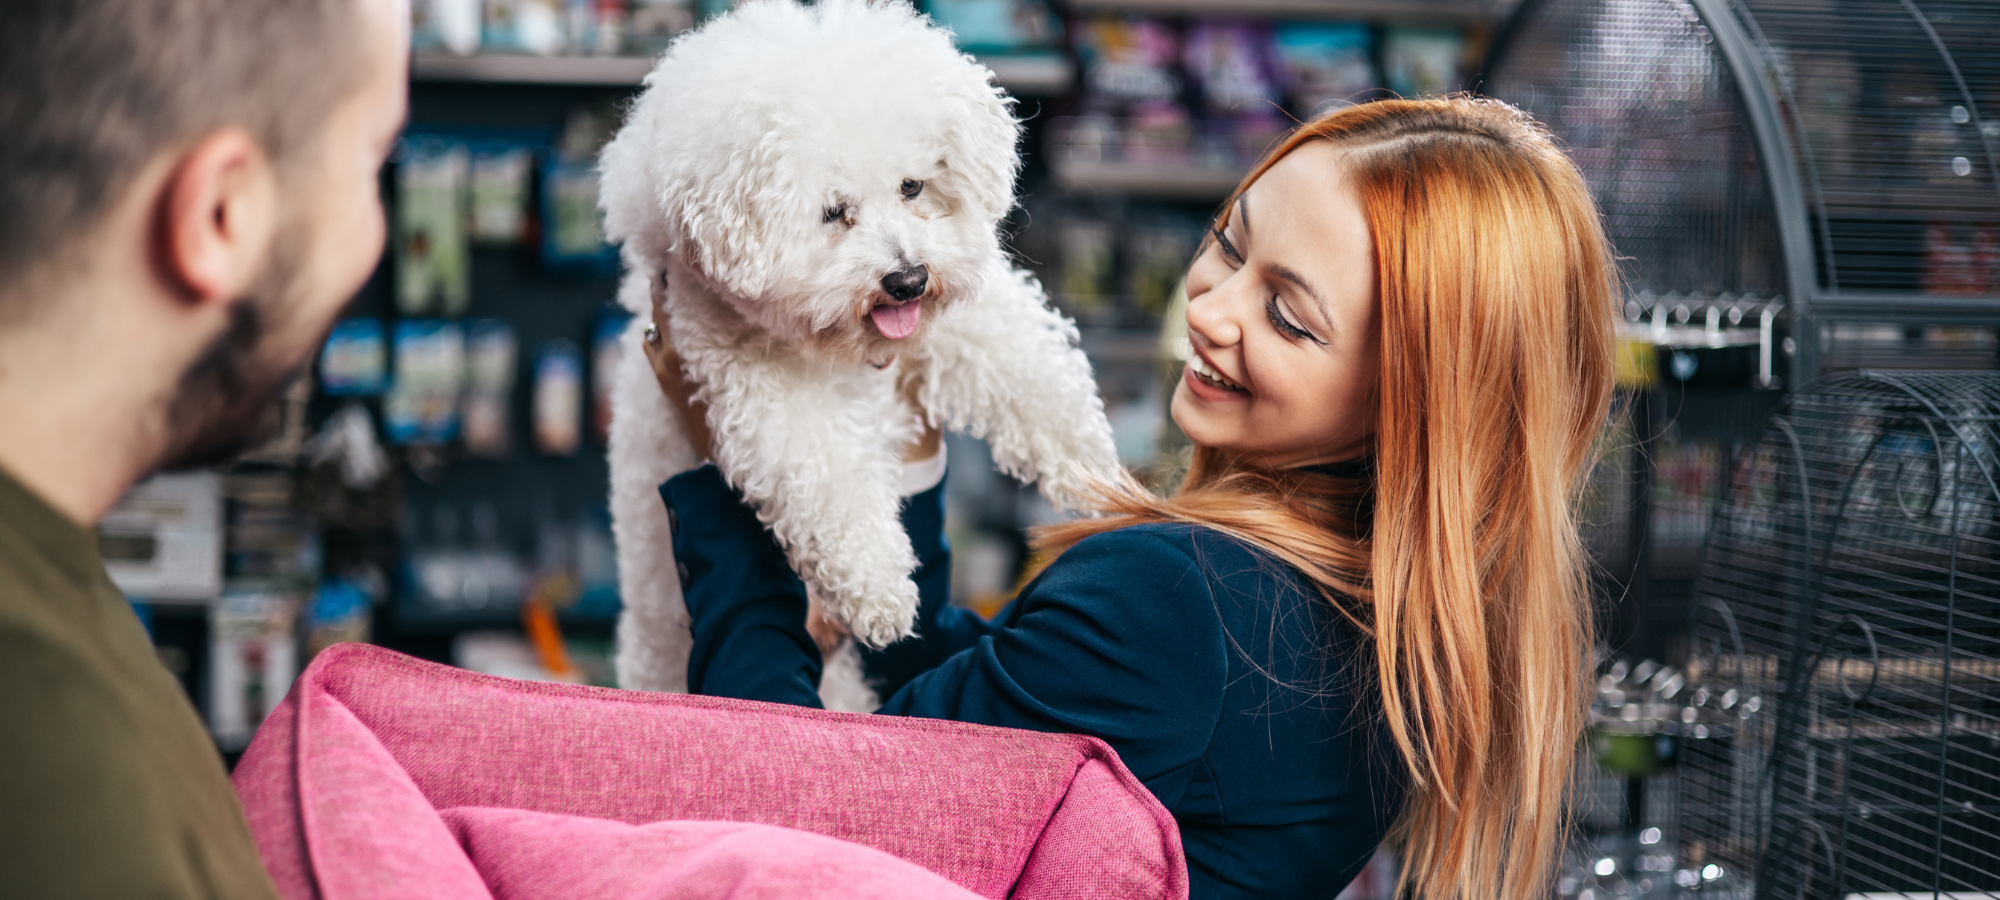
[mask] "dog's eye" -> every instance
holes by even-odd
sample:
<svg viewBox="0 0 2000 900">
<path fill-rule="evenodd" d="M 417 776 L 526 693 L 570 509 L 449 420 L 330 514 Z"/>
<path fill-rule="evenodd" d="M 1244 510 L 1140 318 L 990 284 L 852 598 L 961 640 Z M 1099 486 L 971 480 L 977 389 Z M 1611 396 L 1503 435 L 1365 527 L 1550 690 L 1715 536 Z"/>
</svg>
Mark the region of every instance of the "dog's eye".
<svg viewBox="0 0 2000 900">
<path fill-rule="evenodd" d="M 849 208 L 845 203 L 828 207 L 823 211 L 823 222 L 828 224 L 840 221 L 846 218 L 849 212 Z"/>
<path fill-rule="evenodd" d="M 924 187 L 924 182 L 913 179 L 906 179 L 901 184 L 901 192 L 904 199 L 909 200 L 914 199 L 921 194 Z"/>
</svg>

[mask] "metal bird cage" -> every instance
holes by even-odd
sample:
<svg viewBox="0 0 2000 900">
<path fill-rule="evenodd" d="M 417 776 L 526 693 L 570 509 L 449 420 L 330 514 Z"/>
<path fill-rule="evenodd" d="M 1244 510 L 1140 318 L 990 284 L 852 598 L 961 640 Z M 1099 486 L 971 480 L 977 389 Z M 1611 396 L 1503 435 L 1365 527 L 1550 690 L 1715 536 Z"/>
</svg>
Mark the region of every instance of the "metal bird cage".
<svg viewBox="0 0 2000 900">
<path fill-rule="evenodd" d="M 1864 372 L 1836 376 L 1790 398 L 1753 447 L 1739 457 L 1697 583 L 1689 672 L 1695 685 L 1682 712 L 1678 837 L 1681 887 L 1699 893 L 1764 900 L 1866 896 L 2000 896 L 2000 487 L 2000 374 Z"/>
<path fill-rule="evenodd" d="M 1495 47 L 1479 89 L 1534 113 L 1564 143 L 1591 184 L 1614 244 L 1627 261 L 1627 322 L 1665 346 L 1713 350 L 1739 346 L 1763 386 L 1806 383 L 1841 364 L 1824 356 L 1851 347 L 1856 323 L 1886 323 L 1902 358 L 1956 353 L 1953 325 L 1990 326 L 2000 318 L 2000 4 L 1989 0 L 1525 0 Z M 1990 341 L 1973 347 L 1966 365 L 1991 369 L 1996 355 Z"/>
<path fill-rule="evenodd" d="M 1994 422 L 2000 402 L 1992 375 L 1896 374 L 1887 370 L 1995 369 L 2000 353 L 2000 0 L 1523 0 L 1495 43 L 1476 89 L 1520 106 L 1546 124 L 1584 172 L 1623 265 L 1625 339 L 1655 355 L 1659 378 L 1627 393 L 1630 410 L 1586 499 L 1587 537 L 1600 563 L 1617 633 L 1679 662 L 1689 682 L 1661 733 L 1682 744 L 1667 774 L 1618 782 L 1594 773 L 1578 818 L 1598 834 L 1568 894 L 1784 898 L 1942 892 L 2000 897 L 2000 749 L 1995 551 Z M 1711 489 L 1675 519 L 1660 501 L 1700 444 Z M 1669 547 L 1666 524 L 1692 535 Z M 1718 508 L 1705 543 L 1698 523 Z"/>
</svg>

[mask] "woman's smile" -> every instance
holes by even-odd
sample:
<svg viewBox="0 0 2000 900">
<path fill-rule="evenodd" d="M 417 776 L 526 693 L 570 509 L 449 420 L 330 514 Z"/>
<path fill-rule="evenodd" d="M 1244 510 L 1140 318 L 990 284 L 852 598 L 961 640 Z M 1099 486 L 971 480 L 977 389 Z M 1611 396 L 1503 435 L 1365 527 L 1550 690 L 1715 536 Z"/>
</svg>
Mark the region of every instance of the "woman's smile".
<svg viewBox="0 0 2000 900">
<path fill-rule="evenodd" d="M 1249 390 L 1224 375 L 1202 355 L 1191 347 L 1185 377 L 1198 396 L 1210 401 L 1228 401 L 1248 398 Z"/>
</svg>

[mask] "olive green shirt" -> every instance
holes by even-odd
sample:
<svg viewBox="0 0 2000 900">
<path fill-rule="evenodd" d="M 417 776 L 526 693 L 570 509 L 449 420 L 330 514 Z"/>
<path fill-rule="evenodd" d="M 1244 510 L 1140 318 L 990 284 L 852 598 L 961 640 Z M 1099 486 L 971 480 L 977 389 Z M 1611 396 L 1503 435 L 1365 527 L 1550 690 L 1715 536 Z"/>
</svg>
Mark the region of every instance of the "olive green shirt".
<svg viewBox="0 0 2000 900">
<path fill-rule="evenodd" d="M 93 532 L 70 520 L 0 470 L 0 896 L 20 898 L 276 898 L 275 889 L 261 866 L 220 756 L 185 694 L 157 658 L 142 626 L 103 568 Z"/>
</svg>

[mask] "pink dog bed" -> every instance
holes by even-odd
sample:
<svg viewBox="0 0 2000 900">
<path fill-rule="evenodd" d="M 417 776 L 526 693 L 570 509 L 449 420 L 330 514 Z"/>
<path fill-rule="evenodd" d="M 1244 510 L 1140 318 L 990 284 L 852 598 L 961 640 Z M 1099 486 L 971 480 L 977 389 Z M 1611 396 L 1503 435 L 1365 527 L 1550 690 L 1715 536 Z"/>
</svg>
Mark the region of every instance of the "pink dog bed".
<svg viewBox="0 0 2000 900">
<path fill-rule="evenodd" d="M 516 681 L 474 674 L 365 645 L 345 644 L 323 651 L 264 725 L 236 769 L 234 780 L 260 852 L 282 894 L 289 898 L 707 898 L 795 897 L 1186 898 L 1188 882 L 1175 822 L 1107 747 L 1095 739 L 927 720 L 840 714 L 770 704 Z"/>
</svg>

